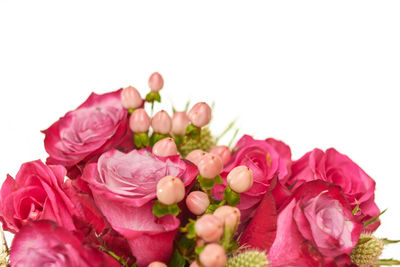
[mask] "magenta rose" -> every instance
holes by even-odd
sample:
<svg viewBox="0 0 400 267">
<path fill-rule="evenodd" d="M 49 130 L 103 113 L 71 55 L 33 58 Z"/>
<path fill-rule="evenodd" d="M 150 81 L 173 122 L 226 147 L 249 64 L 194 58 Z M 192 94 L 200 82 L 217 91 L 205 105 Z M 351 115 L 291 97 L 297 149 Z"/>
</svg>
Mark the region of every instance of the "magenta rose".
<svg viewBox="0 0 400 267">
<path fill-rule="evenodd" d="M 115 230 L 127 239 L 133 253 L 137 260 L 138 266 L 146 266 L 153 261 L 169 262 L 172 251 L 174 238 L 180 223 L 175 216 L 167 215 L 158 219 L 152 213 L 153 200 L 156 199 L 156 186 L 158 181 L 165 176 L 170 175 L 180 178 L 188 189 L 193 183 L 198 171 L 194 165 L 180 158 L 180 156 L 158 157 L 146 150 L 134 150 L 126 154 L 116 150 L 105 152 L 96 163 L 91 163 L 87 165 L 81 178 L 87 181 L 92 192 L 95 202 Z"/>
<path fill-rule="evenodd" d="M 16 234 L 11 245 L 10 256 L 10 267 L 17 266 L 71 266 L 90 267 L 105 266 L 103 267 L 121 266 L 118 262 L 106 254 L 96 249 L 88 244 L 83 243 L 82 239 L 74 235 L 66 229 L 58 226 L 53 222 L 45 220 L 29 223 L 21 228 L 20 232 Z"/>
<path fill-rule="evenodd" d="M 23 164 L 16 176 L 15 181 L 9 174 L 2 186 L 0 194 L 0 219 L 5 229 L 14 233 L 18 232 L 21 227 L 29 221 L 33 220 L 48 219 L 56 222 L 69 230 L 75 230 L 72 217 L 75 213 L 75 207 L 71 200 L 63 190 L 63 184 L 66 173 L 66 169 L 62 166 L 47 166 L 39 160 Z"/>
<path fill-rule="evenodd" d="M 285 183 L 289 177 L 291 168 L 291 152 L 289 147 L 282 142 L 271 138 L 264 140 L 256 140 L 245 134 L 238 142 L 235 148 L 233 149 L 234 153 L 230 162 L 224 169 L 221 175 L 225 185 L 217 185 L 213 191 L 214 196 L 219 199 L 222 199 L 223 190 L 227 184 L 227 176 L 233 168 L 243 165 L 248 167 L 252 170 L 254 178 L 254 184 L 250 190 L 241 194 L 241 199 L 238 207 L 241 211 L 242 226 L 252 216 L 261 200 L 267 192 L 274 177 L 277 176 L 281 183 Z"/>
<path fill-rule="evenodd" d="M 344 193 L 352 208 L 355 208 L 358 201 L 359 205 L 359 217 L 363 222 L 371 218 L 378 216 L 380 212 L 374 200 L 375 183 L 373 179 L 366 174 L 363 170 L 348 157 L 340 153 L 334 149 L 330 148 L 324 152 L 320 149 L 316 149 L 306 154 L 301 158 L 293 163 L 292 170 L 292 176 L 288 182 L 288 186 L 294 184 L 293 189 L 295 189 L 305 182 L 320 179 L 340 186 Z M 369 231 L 374 231 L 379 225 L 379 221 L 367 227 Z"/>
<path fill-rule="evenodd" d="M 344 195 L 340 187 L 320 180 L 305 183 L 295 190 L 292 197 L 288 200 L 286 205 L 282 207 L 278 214 L 276 238 L 269 251 L 268 257 L 271 262 L 271 266 L 329 266 L 334 266 L 335 262 L 340 261 L 343 267 L 343 258 L 348 258 L 352 250 L 357 243 L 362 229 L 362 224 L 352 213 L 352 209 Z"/>
<path fill-rule="evenodd" d="M 97 159 L 100 154 L 105 151 L 116 147 L 122 143 L 126 144 L 126 141 L 130 134 L 128 123 L 128 113 L 122 106 L 120 98 L 121 90 L 101 95 L 92 93 L 86 101 L 76 109 L 67 113 L 61 118 L 47 129 L 43 131 L 46 135 L 44 140 L 45 148 L 49 155 L 47 159 L 47 164 L 56 164 L 65 166 L 68 170 L 68 176 L 75 179 L 80 173 L 86 163 Z"/>
</svg>

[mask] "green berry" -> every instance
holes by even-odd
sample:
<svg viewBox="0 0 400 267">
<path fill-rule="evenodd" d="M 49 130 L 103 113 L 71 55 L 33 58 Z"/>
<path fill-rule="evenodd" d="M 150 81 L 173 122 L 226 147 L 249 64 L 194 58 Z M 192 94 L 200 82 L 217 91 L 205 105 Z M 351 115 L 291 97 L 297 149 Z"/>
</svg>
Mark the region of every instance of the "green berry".
<svg viewBox="0 0 400 267">
<path fill-rule="evenodd" d="M 379 257 L 382 253 L 384 246 L 384 242 L 380 239 L 368 233 L 363 233 L 360 237 L 358 242 L 356 246 L 353 250 L 350 256 L 352 262 L 360 267 L 366 267 L 373 266 L 378 261 Z"/>
<path fill-rule="evenodd" d="M 264 252 L 255 250 L 248 250 L 234 256 L 228 260 L 228 262 L 227 267 L 264 267 L 268 266 L 267 256 Z"/>
</svg>

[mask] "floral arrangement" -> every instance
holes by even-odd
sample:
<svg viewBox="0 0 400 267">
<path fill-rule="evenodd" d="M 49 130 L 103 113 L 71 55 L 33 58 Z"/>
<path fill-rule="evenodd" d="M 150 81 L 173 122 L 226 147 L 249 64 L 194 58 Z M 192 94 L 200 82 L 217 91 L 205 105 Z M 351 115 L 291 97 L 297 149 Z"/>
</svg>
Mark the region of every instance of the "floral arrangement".
<svg viewBox="0 0 400 267">
<path fill-rule="evenodd" d="M 245 134 L 233 148 L 216 144 L 216 139 L 207 126 L 211 119 L 212 108 L 204 102 L 197 103 L 188 111 L 173 111 L 172 118 L 164 109 L 153 116 L 153 106 L 161 101 L 160 91 L 165 83 L 160 73 L 153 73 L 149 79 L 150 91 L 143 100 L 137 89 L 131 86 L 101 95 L 93 94 L 78 108 L 67 113 L 44 131 L 44 146 L 49 156 L 44 164 L 41 160 L 23 163 L 15 178 L 8 176 L 2 186 L 0 194 L 0 218 L 4 230 L 16 234 L 9 249 L 1 231 L 3 242 L 0 257 L 0 266 L 177 266 L 231 267 L 242 266 L 361 266 L 394 265 L 400 262 L 392 259 L 378 259 L 385 245 L 396 241 L 374 237 L 373 233 L 380 225 L 379 217 L 382 213 L 374 201 L 375 181 L 348 157 L 331 148 L 327 150 L 314 149 L 297 160 L 292 160 L 289 145 L 275 139 L 256 140 Z"/>
</svg>

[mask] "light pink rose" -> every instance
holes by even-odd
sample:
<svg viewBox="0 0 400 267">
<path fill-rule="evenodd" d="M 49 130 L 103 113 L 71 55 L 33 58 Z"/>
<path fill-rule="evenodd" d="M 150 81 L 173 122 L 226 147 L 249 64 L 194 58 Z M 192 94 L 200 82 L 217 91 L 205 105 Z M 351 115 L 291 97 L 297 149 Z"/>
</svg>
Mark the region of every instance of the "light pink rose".
<svg viewBox="0 0 400 267">
<path fill-rule="evenodd" d="M 282 207 L 278 214 L 276 238 L 269 251 L 268 258 L 271 262 L 271 266 L 326 266 L 335 264 L 337 260 L 342 261 L 344 256 L 348 258 L 352 250 L 357 243 L 362 229 L 362 223 L 352 214 L 352 210 L 345 197 L 340 187 L 320 180 L 303 183 L 293 194 L 292 198 L 288 200 L 286 205 Z"/>
<path fill-rule="evenodd" d="M 246 166 L 251 169 L 253 173 L 254 183 L 250 190 L 241 194 L 241 199 L 238 208 L 240 209 L 242 217 L 241 216 L 242 227 L 251 218 L 261 200 L 267 192 L 274 177 L 277 176 L 282 183 L 285 183 L 289 177 L 291 165 L 291 152 L 289 147 L 282 142 L 271 138 L 264 140 L 256 140 L 245 134 L 238 142 L 236 146 L 233 150 L 234 153 L 230 162 L 224 169 L 221 175 L 225 185 L 216 185 L 213 193 L 216 198 L 221 199 L 224 189 L 227 184 L 227 176 L 231 170 L 238 166 Z"/>
<path fill-rule="evenodd" d="M 380 212 L 374 200 L 375 183 L 373 179 L 366 174 L 363 170 L 348 157 L 340 153 L 331 147 L 325 152 L 319 149 L 315 149 L 293 163 L 292 170 L 292 175 L 290 179 L 287 183 L 289 186 L 294 184 L 293 190 L 299 187 L 305 182 L 320 179 L 340 186 L 344 193 L 352 208 L 355 208 L 358 201 L 360 210 L 358 215 L 363 222 L 371 218 L 378 216 Z M 369 231 L 374 231 L 379 225 L 379 221 L 367 227 Z"/>
<path fill-rule="evenodd" d="M 68 175 L 71 179 L 79 176 L 86 162 L 96 160 L 99 155 L 103 152 L 116 147 L 122 143 L 129 148 L 133 148 L 133 142 L 130 136 L 128 121 L 128 113 L 122 106 L 120 97 L 122 88 L 117 91 L 100 95 L 92 93 L 86 101 L 75 110 L 67 113 L 61 118 L 47 129 L 42 132 L 46 135 L 44 140 L 45 148 L 49 155 L 47 159 L 47 164 L 56 164 L 65 166 L 68 170 Z"/>
<path fill-rule="evenodd" d="M 73 223 L 72 215 L 77 215 L 74 204 L 63 189 L 63 184 L 66 173 L 66 169 L 62 166 L 47 166 L 39 160 L 23 164 L 16 176 L 15 181 L 9 174 L 2 186 L 0 194 L 0 219 L 3 223 L 3 227 L 7 230 L 14 233 L 18 232 L 21 227 L 29 221 L 44 219 L 55 221 L 60 225 L 70 230 L 76 229 Z"/>
<path fill-rule="evenodd" d="M 84 244 L 82 239 L 66 229 L 58 226 L 53 222 L 44 220 L 42 221 L 32 222 L 22 227 L 19 233 L 17 233 L 12 242 L 10 253 L 10 263 L 11 267 L 18 266 L 69 266 L 92 267 L 102 266 L 107 267 L 121 266 L 118 262 L 106 254 L 100 251 L 88 244 Z"/>
<path fill-rule="evenodd" d="M 180 223 L 178 219 L 170 214 L 158 219 L 152 214 L 153 201 L 156 197 L 156 187 L 159 180 L 168 175 L 180 178 L 184 184 L 188 188 L 192 185 L 198 172 L 194 165 L 180 158 L 180 156 L 158 157 L 146 150 L 134 151 L 126 154 L 115 150 L 104 153 L 96 163 L 92 163 L 87 165 L 82 176 L 83 180 L 87 181 L 92 192 L 95 202 L 108 220 L 113 228 L 127 239 L 133 253 L 137 259 L 138 266 L 145 266 L 154 261 L 168 262 L 172 252 L 174 238 Z"/>
</svg>

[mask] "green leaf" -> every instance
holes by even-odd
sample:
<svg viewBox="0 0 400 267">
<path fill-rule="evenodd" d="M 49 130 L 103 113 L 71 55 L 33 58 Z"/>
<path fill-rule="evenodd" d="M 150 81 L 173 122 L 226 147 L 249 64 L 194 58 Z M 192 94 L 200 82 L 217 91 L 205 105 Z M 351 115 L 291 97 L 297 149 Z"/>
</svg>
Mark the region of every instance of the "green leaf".
<svg viewBox="0 0 400 267">
<path fill-rule="evenodd" d="M 388 266 L 396 265 L 400 265 L 400 261 L 399 260 L 391 259 L 379 259 L 375 264 L 375 266 L 379 266 L 383 265 Z"/>
<path fill-rule="evenodd" d="M 355 215 L 359 210 L 359 201 L 358 203 L 357 199 L 355 199 L 356 204 L 357 204 L 353 210 L 352 209 L 352 214 Z"/>
<path fill-rule="evenodd" d="M 197 222 L 191 219 L 189 219 L 189 222 L 186 227 L 187 229 L 187 233 L 186 237 L 189 239 L 196 239 L 197 237 L 195 229 L 195 223 Z"/>
<path fill-rule="evenodd" d="M 178 242 L 178 246 L 184 250 L 186 251 L 194 247 L 196 243 L 196 241 L 192 239 L 187 238 L 186 236 L 182 236 L 180 240 Z"/>
<path fill-rule="evenodd" d="M 205 246 L 199 246 L 195 248 L 195 253 L 198 255 L 204 250 Z"/>
<path fill-rule="evenodd" d="M 390 240 L 386 238 L 382 238 L 381 240 L 383 241 L 385 245 L 390 244 L 400 243 L 400 240 Z"/>
<path fill-rule="evenodd" d="M 168 214 L 173 214 L 171 215 L 177 216 L 180 212 L 180 210 L 177 204 L 169 205 L 165 205 L 161 203 L 158 201 L 156 201 L 153 206 L 152 211 L 152 212 L 155 216 L 159 218 L 164 216 Z"/>
<path fill-rule="evenodd" d="M 186 261 L 184 257 L 181 254 L 178 249 L 175 249 L 171 260 L 168 265 L 168 267 L 185 267 L 186 263 Z"/>
<path fill-rule="evenodd" d="M 223 184 L 223 181 L 220 175 L 219 174 L 216 178 L 215 176 L 215 183 L 219 184 Z"/>
<path fill-rule="evenodd" d="M 377 216 L 368 220 L 365 222 L 364 223 L 364 228 L 365 228 L 370 225 L 376 222 L 377 221 L 379 221 L 379 217 L 387 211 L 387 209 L 384 210 Z"/>
<path fill-rule="evenodd" d="M 224 200 L 231 206 L 236 206 L 240 201 L 240 194 L 235 192 L 228 186 L 225 189 L 223 196 Z"/>
<path fill-rule="evenodd" d="M 197 179 L 202 189 L 206 191 L 212 189 L 214 187 L 215 183 L 215 179 L 208 179 L 203 177 L 199 174 L 197 177 Z"/>
</svg>

